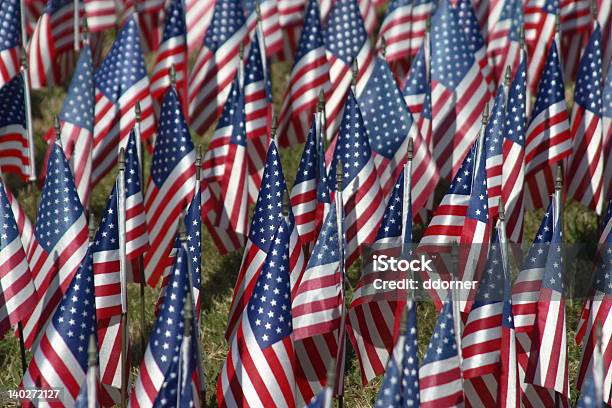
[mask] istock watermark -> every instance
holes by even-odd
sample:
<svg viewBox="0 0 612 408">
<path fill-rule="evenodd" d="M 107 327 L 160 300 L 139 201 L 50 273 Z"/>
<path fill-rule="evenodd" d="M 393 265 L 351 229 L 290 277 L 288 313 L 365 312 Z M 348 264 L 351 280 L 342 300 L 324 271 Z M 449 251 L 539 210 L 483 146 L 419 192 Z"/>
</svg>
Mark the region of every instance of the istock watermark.
<svg viewBox="0 0 612 408">
<path fill-rule="evenodd" d="M 432 265 L 433 259 L 426 259 L 425 255 L 421 255 L 420 257 L 411 259 L 410 260 L 401 258 L 399 259 L 388 255 L 382 254 L 380 255 L 374 254 L 372 258 L 373 262 L 373 270 L 377 272 L 393 271 L 406 272 L 433 272 Z"/>
</svg>

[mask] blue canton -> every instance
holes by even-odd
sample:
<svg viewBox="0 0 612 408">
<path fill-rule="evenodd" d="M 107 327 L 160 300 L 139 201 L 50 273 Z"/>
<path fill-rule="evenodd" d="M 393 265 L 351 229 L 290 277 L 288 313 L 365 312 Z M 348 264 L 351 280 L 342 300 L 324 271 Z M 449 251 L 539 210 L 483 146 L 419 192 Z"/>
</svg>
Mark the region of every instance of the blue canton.
<svg viewBox="0 0 612 408">
<path fill-rule="evenodd" d="M 501 247 L 498 230 L 495 229 L 489 250 L 486 266 L 482 277 L 479 284 L 473 309 L 494 303 L 504 301 L 505 277 L 505 273 L 502 258 Z"/>
<path fill-rule="evenodd" d="M 201 193 L 198 188 L 186 212 L 184 222 L 185 222 L 187 237 L 187 246 L 191 264 L 192 283 L 194 288 L 200 289 L 201 283 L 201 276 L 200 272 L 201 260 Z"/>
<path fill-rule="evenodd" d="M 325 30 L 325 35 L 326 47 L 335 56 L 347 64 L 351 64 L 358 54 L 361 49 L 368 40 L 368 36 L 360 12 L 358 5 L 356 0 L 337 0 L 333 6 L 328 18 Z"/>
<path fill-rule="evenodd" d="M 389 15 L 396 10 L 403 7 L 409 7 L 413 4 L 413 0 L 391 0 L 389 3 L 387 10 L 385 14 L 385 19 L 386 19 L 388 15 Z"/>
<path fill-rule="evenodd" d="M 601 41 L 601 31 L 598 24 L 591 36 L 581 59 L 578 72 L 574 96 L 575 102 L 587 110 L 600 117 L 602 116 L 602 74 Z"/>
<path fill-rule="evenodd" d="M 317 196 L 318 202 L 330 203 L 329 188 L 327 182 L 327 175 L 325 169 L 324 152 L 322 146 L 322 139 L 317 144 L 317 140 L 316 118 L 312 123 L 303 151 L 295 179 L 295 185 L 310 180 L 315 180 L 317 187 Z"/>
<path fill-rule="evenodd" d="M 554 229 L 546 261 L 545 270 L 542 280 L 542 287 L 551 289 L 562 294 L 564 291 L 564 280 L 562 248 L 563 242 L 563 234 L 560 222 L 558 220 Z"/>
<path fill-rule="evenodd" d="M 526 116 L 526 61 L 523 59 L 510 86 L 508 93 L 508 99 L 506 111 L 505 137 L 523 147 L 525 146 Z"/>
<path fill-rule="evenodd" d="M 93 63 L 91 51 L 89 46 L 85 46 L 82 50 L 65 99 L 58 118 L 66 122 L 76 125 L 81 128 L 93 132 L 94 111 L 95 100 L 94 91 L 93 68 Z"/>
<path fill-rule="evenodd" d="M 470 0 L 459 0 L 458 5 L 458 9 L 459 21 L 461 25 L 470 50 L 474 53 L 479 50 L 485 48 L 485 44 L 477 17 L 476 16 Z"/>
<path fill-rule="evenodd" d="M 24 86 L 21 74 L 18 74 L 1 88 L 0 89 L 0 112 L 2 113 L 0 116 L 0 127 L 3 127 L 11 125 L 19 125 L 25 128 L 26 124 L 25 117 Z"/>
<path fill-rule="evenodd" d="M 472 188 L 466 216 L 483 223 L 488 223 L 488 196 L 486 170 L 486 156 L 484 153 L 479 156 L 479 162 L 476 166 L 476 172 L 474 175 Z"/>
<path fill-rule="evenodd" d="M 464 160 L 460 168 L 449 187 L 448 194 L 453 194 L 470 195 L 472 188 L 473 176 L 474 162 L 476 161 L 476 157 L 478 146 L 478 140 L 476 140 L 467 156 Z"/>
<path fill-rule="evenodd" d="M 603 115 L 609 118 L 612 117 L 612 64 L 609 64 L 608 70 L 605 81 L 603 95 Z"/>
<path fill-rule="evenodd" d="M 0 252 L 16 239 L 20 237 L 11 207 L 9 202 L 7 193 L 3 182 L 0 177 Z"/>
<path fill-rule="evenodd" d="M 504 127 L 506 119 L 505 114 L 506 111 L 505 102 L 506 97 L 503 85 L 498 88 L 491 116 L 485 129 L 485 154 L 487 159 L 502 155 L 503 138 L 505 133 L 505 129 Z"/>
<path fill-rule="evenodd" d="M 245 24 L 245 18 L 240 0 L 218 0 L 215 5 L 214 13 L 204 39 L 204 46 L 214 53 L 232 36 Z"/>
<path fill-rule="evenodd" d="M 134 131 L 132 130 L 128 139 L 125 156 L 126 163 L 125 176 L 125 183 L 126 197 L 130 197 L 141 192 L 141 170 L 138 155 L 138 148 L 136 144 L 136 137 Z"/>
<path fill-rule="evenodd" d="M 0 4 L 0 51 L 11 49 L 21 45 L 21 31 L 20 2 L 17 0 L 3 0 Z"/>
<path fill-rule="evenodd" d="M 309 52 L 325 45 L 324 41 L 323 32 L 321 27 L 320 14 L 317 0 L 309 0 L 306 10 L 304 26 L 301 33 L 295 58 L 294 66 Z"/>
<path fill-rule="evenodd" d="M 167 10 L 166 9 L 165 23 L 162 42 L 168 41 L 170 39 L 176 37 L 183 37 L 184 42 L 186 38 L 186 28 L 185 15 L 183 7 L 183 0 L 172 0 Z"/>
<path fill-rule="evenodd" d="M 265 55 L 261 49 L 263 41 L 259 37 L 257 30 L 253 40 L 252 41 L 245 69 L 245 74 L 244 86 L 250 85 L 258 82 L 265 81 L 264 85 L 268 102 L 272 103 L 271 90 L 271 84 L 270 80 L 271 76 L 268 69 L 268 65 L 265 61 Z"/>
<path fill-rule="evenodd" d="M 544 111 L 550 106 L 556 103 L 564 100 L 564 87 L 563 80 L 556 43 L 553 41 L 549 50 L 544 69 L 538 86 L 538 90 L 536 99 L 532 114 L 532 120 L 536 118 L 540 113 Z"/>
<path fill-rule="evenodd" d="M 430 342 L 423 361 L 423 365 L 429 364 L 448 359 L 453 357 L 458 356 L 456 340 L 454 330 L 453 307 L 451 294 L 449 293 L 447 302 L 445 301 L 441 312 L 438 317 Z"/>
<path fill-rule="evenodd" d="M 543 218 L 535 238 L 527 256 L 524 260 L 523 269 L 542 268 L 546 265 L 547 254 L 553 235 L 553 222 L 552 201 L 551 201 Z"/>
<path fill-rule="evenodd" d="M 239 145 L 246 147 L 247 139 L 245 123 L 246 118 L 244 88 L 239 85 L 239 79 L 237 74 L 233 80 L 228 99 L 224 106 L 222 114 L 217 125 L 217 129 L 223 128 L 231 126 L 231 133 L 230 140 L 232 144 Z"/>
<path fill-rule="evenodd" d="M 332 203 L 329 211 L 326 217 L 308 263 L 307 269 L 313 268 L 319 266 L 337 263 L 340 261 L 341 250 L 338 238 L 338 228 L 335 203 Z"/>
<path fill-rule="evenodd" d="M 402 170 L 397 179 L 386 207 L 382 222 L 377 232 L 376 241 L 387 238 L 401 237 L 402 233 L 402 219 L 404 184 L 404 170 Z"/>
<path fill-rule="evenodd" d="M 427 67 L 425 57 L 425 43 L 419 49 L 417 54 L 413 60 L 410 69 L 407 79 L 404 85 L 403 94 L 406 95 L 420 95 L 426 93 L 428 88 L 427 77 Z"/>
<path fill-rule="evenodd" d="M 60 9 L 69 5 L 72 6 L 73 2 L 74 1 L 68 0 L 48 0 L 48 1 L 45 7 L 45 12 L 51 14 L 51 15 L 55 13 L 60 10 Z M 80 3 L 82 2 L 79 0 L 79 4 Z"/>
</svg>

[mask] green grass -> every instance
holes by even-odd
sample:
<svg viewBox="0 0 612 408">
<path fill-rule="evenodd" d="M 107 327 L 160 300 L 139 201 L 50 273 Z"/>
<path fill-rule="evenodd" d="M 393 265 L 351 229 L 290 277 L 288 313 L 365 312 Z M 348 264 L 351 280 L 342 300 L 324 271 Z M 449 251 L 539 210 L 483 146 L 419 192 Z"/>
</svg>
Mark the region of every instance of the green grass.
<svg viewBox="0 0 612 408">
<path fill-rule="evenodd" d="M 204 355 L 208 406 L 215 406 L 215 384 L 217 375 L 223 363 L 227 350 L 224 334 L 234 284 L 241 259 L 241 253 L 234 253 L 221 258 L 208 235 L 204 232 L 202 263 L 203 281 L 203 317 L 201 330 L 202 348 Z M 33 93 L 33 109 L 38 169 L 45 149 L 41 136 L 47 131 L 53 122 L 53 115 L 59 111 L 65 92 L 62 88 Z M 348 352 L 351 357 L 346 366 L 346 402 L 348 407 L 368 407 L 372 405 L 380 383 L 380 378 L 366 386 L 362 386 L 358 365 L 350 346 Z M 570 204 L 565 212 L 567 242 L 597 242 L 597 221 L 594 214 L 575 204 Z M 12 334 L 0 342 L 0 388 L 13 388 L 21 381 L 21 368 L 18 342 Z M 133 349 L 132 358 L 132 373 L 136 375 L 139 361 L 142 356 L 139 288 L 135 285 L 129 288 L 129 306 L 130 336 Z M 579 312 L 579 305 L 576 301 L 568 310 L 568 338 L 570 361 L 570 377 L 573 399 L 576 395 L 575 382 L 580 352 L 573 339 Z M 419 323 L 419 349 L 422 356 L 427 346 L 435 321 L 435 311 L 430 303 L 422 302 L 418 305 Z M 290 65 L 285 63 L 277 63 L 272 66 L 274 103 L 277 113 L 286 86 Z M 29 192 L 25 186 L 13 177 L 9 177 L 9 185 L 18 195 L 20 200 L 33 220 L 39 196 L 37 191 Z M 91 209 L 98 217 L 104 207 L 114 179 L 114 172 L 94 189 L 91 201 Z M 301 153 L 301 146 L 281 151 L 283 168 L 289 187 L 292 183 Z M 158 289 L 146 288 L 145 293 L 146 317 L 146 331 L 150 330 L 153 324 L 153 305 L 158 295 Z M 528 241 L 533 237 L 542 216 L 542 210 L 527 214 L 525 236 Z M 212 133 L 212 129 L 201 137 L 192 135 L 196 145 L 200 144 L 205 148 Z M 353 267 L 349 272 L 350 283 L 354 285 L 357 281 L 360 273 L 358 267 Z M 151 158 L 148 154 L 145 158 L 145 172 L 147 173 Z M 416 231 L 421 231 L 423 226 L 416 226 Z"/>
</svg>

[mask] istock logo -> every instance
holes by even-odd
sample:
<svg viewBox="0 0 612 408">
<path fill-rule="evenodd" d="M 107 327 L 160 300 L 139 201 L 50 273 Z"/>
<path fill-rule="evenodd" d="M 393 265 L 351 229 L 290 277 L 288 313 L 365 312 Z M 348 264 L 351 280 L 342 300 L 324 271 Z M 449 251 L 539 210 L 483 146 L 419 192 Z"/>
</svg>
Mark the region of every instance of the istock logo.
<svg viewBox="0 0 612 408">
<path fill-rule="evenodd" d="M 411 259 L 412 260 L 400 259 L 386 255 L 373 255 L 373 267 L 374 271 L 382 272 L 389 271 L 399 271 L 404 272 L 408 271 L 417 272 L 433 272 L 431 265 L 432 259 L 426 259 L 425 255 L 421 255 L 419 258 Z"/>
</svg>

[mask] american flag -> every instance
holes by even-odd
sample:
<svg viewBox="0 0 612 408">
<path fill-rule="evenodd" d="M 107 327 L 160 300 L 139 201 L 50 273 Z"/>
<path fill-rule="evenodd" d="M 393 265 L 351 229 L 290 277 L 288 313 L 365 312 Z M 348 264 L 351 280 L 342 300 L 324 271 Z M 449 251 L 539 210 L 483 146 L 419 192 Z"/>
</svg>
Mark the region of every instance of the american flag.
<svg viewBox="0 0 612 408">
<path fill-rule="evenodd" d="M 29 252 L 30 244 L 33 239 L 34 232 L 34 228 L 28 216 L 17 199 L 8 188 L 8 186 L 4 185 L 5 192 L 9 203 L 10 203 L 12 212 L 19 232 L 23 247 L 27 255 Z M 2 177 L 0 173 L 0 178 Z"/>
<path fill-rule="evenodd" d="M 152 140 L 155 130 L 155 117 L 151 97 L 149 91 L 149 83 L 142 51 L 138 26 L 135 19 L 131 16 L 119 32 L 112 47 L 94 76 L 95 92 L 95 112 L 93 166 L 91 185 L 95 185 L 110 171 L 117 161 L 120 147 L 125 147 L 130 131 L 134 127 L 136 118 L 135 110 L 136 102 L 140 103 L 141 111 L 140 134 L 143 141 Z"/>
<path fill-rule="evenodd" d="M 376 0 L 357 0 L 358 5 L 361 18 L 364 22 L 364 25 L 368 35 L 375 34 L 375 32 L 378 27 L 376 12 L 374 5 Z M 330 14 L 335 6 L 338 2 L 338 0 L 322 0 L 320 3 L 322 21 L 329 21 Z"/>
<path fill-rule="evenodd" d="M 330 189 L 327 183 L 327 177 L 323 147 L 323 123 L 319 120 L 324 113 L 317 112 L 306 141 L 295 178 L 295 181 L 290 194 L 296 225 L 302 244 L 308 244 L 316 239 L 330 206 Z"/>
<path fill-rule="evenodd" d="M 584 303 L 579 324 L 576 333 L 576 343 L 582 345 L 582 354 L 578 373 L 577 386 L 585 394 L 590 371 L 595 371 L 598 364 L 596 358 L 602 358 L 603 378 L 599 379 L 599 384 L 603 386 L 604 399 L 608 404 L 612 404 L 612 356 L 610 352 L 612 345 L 612 273 L 612 202 L 610 200 L 603 224 L 604 232 L 600 240 L 600 247 L 598 265 L 596 270 L 592 289 Z M 601 348 L 603 355 L 597 355 L 597 344 L 599 340 L 597 334 L 597 326 L 601 326 Z"/>
<path fill-rule="evenodd" d="M 307 404 L 305 408 L 333 408 L 333 386 L 328 384 Z"/>
<path fill-rule="evenodd" d="M 285 180 L 277 147 L 274 141 L 268 149 L 260 192 L 253 214 L 248 237 L 234 291 L 226 332 L 226 339 L 230 339 L 232 335 L 240 324 L 241 314 L 248 303 L 255 286 L 257 279 L 272 245 L 276 229 L 282 220 L 281 212 L 283 196 L 287 191 Z M 290 210 L 290 256 L 290 276 L 297 278 L 301 274 L 304 267 L 304 259 L 301 241 L 298 235 L 291 209 Z"/>
<path fill-rule="evenodd" d="M 524 22 L 524 20 L 521 0 L 505 0 L 501 14 L 499 19 L 492 29 L 488 38 L 488 46 L 487 50 L 488 58 L 495 75 L 496 83 L 501 83 L 504 78 L 504 73 L 508 65 L 511 69 L 514 76 L 520 64 L 521 58 L 521 32 Z"/>
<path fill-rule="evenodd" d="M 293 146 L 306 140 L 307 132 L 318 102 L 318 96 L 321 91 L 329 92 L 329 68 L 327 60 L 318 4 L 317 0 L 310 0 L 306 9 L 304 27 L 301 34 L 294 62 L 279 116 L 278 132 L 279 136 L 279 145 L 283 147 Z"/>
<path fill-rule="evenodd" d="M 58 117 L 60 125 L 60 133 L 61 143 L 64 153 L 70 164 L 78 194 L 84 207 L 87 208 L 91 191 L 92 156 L 94 123 L 94 89 L 92 53 L 90 48 L 87 44 L 82 50 L 68 90 Z M 52 149 L 56 139 L 56 130 L 52 127 L 44 137 L 50 145 L 48 149 Z"/>
<path fill-rule="evenodd" d="M 240 0 L 216 0 L 214 14 L 203 41 L 203 45 L 192 68 L 188 86 L 190 125 L 197 134 L 203 134 L 217 118 L 229 94 L 232 81 L 239 63 L 239 46 L 247 40 L 247 28 Z"/>
<path fill-rule="evenodd" d="M 603 209 L 603 172 L 604 168 L 603 157 L 603 127 L 601 122 L 602 116 L 602 81 L 603 77 L 601 65 L 601 31 L 596 22 L 596 26 L 590 38 L 581 60 L 574 92 L 574 103 L 572 108 L 570 133 L 573 141 L 573 153 L 569 160 L 568 174 L 570 174 L 568 190 L 569 195 L 600 215 Z"/>
<path fill-rule="evenodd" d="M 612 157 L 612 64 L 609 64 L 605 80 L 603 92 L 602 120 L 603 124 L 603 145 L 604 157 Z M 604 196 L 606 200 L 612 199 L 612 160 L 606 160 L 604 166 Z"/>
<path fill-rule="evenodd" d="M 178 217 L 187 207 L 193 196 L 195 185 L 195 153 L 189 130 L 185 122 L 177 93 L 173 87 L 166 92 L 161 108 L 158 133 L 151 165 L 151 175 L 147 184 L 144 204 L 146 215 L 147 230 L 150 246 L 144 257 L 145 274 L 148 285 L 155 286 L 163 274 L 163 270 L 173 244 L 175 235 L 178 225 Z"/>
<path fill-rule="evenodd" d="M 185 0 L 185 16 L 187 31 L 187 45 L 190 55 L 196 55 L 202 44 L 207 30 L 210 25 L 213 16 L 216 0 L 207 1 L 203 2 L 198 0 Z"/>
<path fill-rule="evenodd" d="M 289 217 L 278 220 L 268 232 L 271 236 L 268 256 L 256 278 L 245 309 L 241 310 L 235 333 L 230 339 L 230 348 L 217 382 L 217 402 L 220 407 L 261 406 L 272 407 L 295 406 L 294 349 L 292 335 L 292 283 L 291 246 L 293 226 L 291 219 Z"/>
<path fill-rule="evenodd" d="M 474 0 L 473 5 L 474 9 L 485 39 L 487 41 L 495 24 L 499 21 L 503 6 L 503 0 Z"/>
<path fill-rule="evenodd" d="M 146 52 L 156 52 L 160 43 L 162 27 L 161 26 L 164 9 L 165 0 L 118 0 L 118 3 L 123 3 L 122 8 L 122 16 L 119 26 L 123 25 L 125 20 L 129 18 L 136 18 L 142 39 L 142 45 Z"/>
<path fill-rule="evenodd" d="M 355 288 L 348 313 L 348 334 L 360 363 L 362 381 L 365 385 L 376 376 L 382 374 L 389 359 L 398 333 L 400 316 L 406 305 L 405 301 L 396 292 L 377 289 L 373 286 L 374 279 L 393 280 L 398 280 L 404 276 L 393 271 L 378 271 L 374 269 L 372 260 L 367 259 L 360 278 Z M 408 208 L 404 208 L 404 171 L 398 177 L 397 182 L 387 204 L 383 218 L 377 233 L 376 239 L 371 246 L 372 255 L 390 253 L 395 256 L 399 253 L 405 238 L 406 243 L 411 243 L 412 237 L 412 219 L 411 202 L 407 202 Z M 406 224 L 402 225 L 405 218 Z"/>
<path fill-rule="evenodd" d="M 392 73 L 384 59 L 377 57 L 374 62 L 373 71 L 357 99 L 361 110 L 364 113 L 362 117 L 372 149 L 375 164 L 384 196 L 388 197 L 403 166 L 406 161 L 409 139 L 413 140 L 414 167 L 412 173 L 412 189 L 411 193 L 414 212 L 419 211 L 433 194 L 439 178 L 435 162 L 431 156 L 428 146 L 421 137 L 413 117 L 407 107 L 399 89 L 394 81 Z"/>
<path fill-rule="evenodd" d="M 356 0 L 337 0 L 331 10 L 324 33 L 331 85 L 330 91 L 326 95 L 325 113 L 327 122 L 326 131 L 327 140 L 331 140 L 335 136 L 341 121 L 345 100 L 353 79 L 351 75 L 352 65 L 356 62 L 358 68 L 357 87 L 362 87 L 369 76 L 373 67 L 374 55 Z"/>
<path fill-rule="evenodd" d="M 171 86 L 170 69 L 173 65 L 175 69 L 176 87 L 181 98 L 182 105 L 186 110 L 187 106 L 188 53 L 187 43 L 187 32 L 183 4 L 183 0 L 172 0 L 169 4 L 165 16 L 165 22 L 161 44 L 157 50 L 155 64 L 152 71 L 150 88 L 153 99 L 157 101 L 161 101 L 166 91 Z"/>
<path fill-rule="evenodd" d="M 562 73 L 556 43 L 553 42 L 549 51 L 545 66 L 538 89 L 537 95 L 526 134 L 525 161 L 525 176 L 526 184 L 525 205 L 530 208 L 543 208 L 553 191 L 553 166 L 571 154 L 572 144 L 570 134 L 568 117 Z"/>
<path fill-rule="evenodd" d="M 486 165 L 487 186 L 489 205 L 489 214 L 493 220 L 497 217 L 499 201 L 502 194 L 503 149 L 504 136 L 506 133 L 505 125 L 506 119 L 506 97 L 508 93 L 507 84 L 499 86 L 491 114 L 485 129 L 483 154 L 485 155 Z"/>
<path fill-rule="evenodd" d="M 38 302 L 37 295 L 32 279 L 20 233 L 4 183 L 0 177 L 0 217 L 3 221 L 0 227 L 0 273 L 0 339 L 2 339 L 11 326 L 15 326 L 20 322 L 25 321 L 27 316 Z"/>
<path fill-rule="evenodd" d="M 18 174 L 24 181 L 29 179 L 30 173 L 30 158 L 26 124 L 24 85 L 23 76 L 18 74 L 0 89 L 0 137 L 0 171 L 3 173 L 9 172 Z"/>
<path fill-rule="evenodd" d="M 547 60 L 546 56 L 551 45 L 554 40 L 556 29 L 557 16 L 559 12 L 559 0 L 528 0 L 524 6 L 524 23 L 525 41 L 528 51 L 529 58 L 528 71 L 528 86 L 531 91 L 535 91 L 543 70 L 547 64 Z"/>
<path fill-rule="evenodd" d="M 563 66 L 564 76 L 568 81 L 574 80 L 577 72 L 579 61 L 592 30 L 592 26 L 593 20 L 597 20 L 597 16 L 593 16 L 592 7 L 593 2 L 588 0 L 560 0 L 559 7 L 560 21 L 562 57 L 565 62 Z"/>
<path fill-rule="evenodd" d="M 480 126 L 480 115 L 489 97 L 487 86 L 474 55 L 467 43 L 460 24 L 459 10 L 451 5 L 450 0 L 443 0 L 432 17 L 431 50 L 431 86 L 433 154 L 442 178 L 448 178 L 457 171 L 477 136 Z"/>
<path fill-rule="evenodd" d="M 199 388 L 198 366 L 197 355 L 196 330 L 199 330 L 195 319 L 190 319 L 186 316 L 187 302 L 193 301 L 190 295 L 191 285 L 189 275 L 189 254 L 181 247 L 178 252 L 167 286 L 163 289 L 165 293 L 164 300 L 150 335 L 145 353 L 140 365 L 139 374 L 134 383 L 129 400 L 129 407 L 175 406 L 179 407 L 199 406 L 183 398 L 190 394 L 191 398 L 197 398 L 198 393 L 192 391 Z M 186 355 L 184 340 L 184 325 L 192 324 L 189 348 L 193 351 Z M 185 388 L 192 390 L 185 395 Z M 192 311 L 194 305 L 189 305 Z M 178 380 L 182 378 L 183 384 Z"/>
<path fill-rule="evenodd" d="M 430 72 L 429 34 L 425 33 L 427 40 L 422 43 L 411 63 L 410 69 L 403 83 L 402 92 L 405 101 L 417 125 L 421 123 L 421 115 L 425 108 L 424 104 L 426 95 L 429 91 L 430 85 L 428 80 Z M 425 137 L 422 132 L 421 135 Z"/>
<path fill-rule="evenodd" d="M 33 356 L 24 375 L 21 386 L 28 389 L 32 388 L 45 389 L 58 389 L 62 390 L 58 398 L 26 399 L 22 401 L 23 406 L 30 407 L 45 405 L 73 406 L 86 379 L 88 368 L 88 344 L 90 336 L 96 333 L 96 320 L 94 294 L 94 284 L 91 252 L 86 249 L 86 253 L 81 259 L 67 285 L 65 294 L 58 298 L 57 307 L 54 313 L 49 315 L 49 321 L 39 343 L 33 351 Z"/>
<path fill-rule="evenodd" d="M 20 65 L 21 43 L 21 20 L 20 1 L 16 0 L 3 0 L 0 4 L 0 19 L 3 29 L 0 33 L 0 88 L 9 82 L 19 71 Z"/>
<path fill-rule="evenodd" d="M 458 352 L 455 330 L 452 299 L 450 293 L 438 317 L 428 348 L 419 371 L 420 403 L 420 408 L 430 408 L 442 406 L 463 406 L 463 394 L 460 358 Z"/>
<path fill-rule="evenodd" d="M 83 8 L 87 19 L 88 29 L 92 32 L 103 32 L 115 28 L 117 23 L 117 9 L 115 0 L 83 0 Z"/>
<path fill-rule="evenodd" d="M 525 163 L 525 134 L 527 122 L 526 104 L 527 100 L 527 83 L 526 72 L 527 68 L 526 55 L 522 54 L 521 62 L 508 90 L 508 94 L 506 106 L 506 114 L 505 131 L 503 137 L 502 190 L 502 199 L 505 204 L 508 235 L 509 240 L 515 243 L 522 242 L 524 211 L 523 195 Z"/>
<path fill-rule="evenodd" d="M 76 273 L 87 252 L 88 232 L 85 213 L 78 196 L 69 165 L 60 145 L 56 143 L 50 155 L 48 169 L 37 214 L 34 237 L 28 252 L 28 260 L 39 300 L 24 326 L 24 336 L 26 347 L 32 347 L 38 335 L 43 334 L 47 323 Z"/>
<path fill-rule="evenodd" d="M 279 21 L 283 30 L 283 47 L 277 56 L 278 60 L 292 61 L 298 48 L 299 39 L 304 25 L 306 4 L 306 0 L 278 0 L 277 4 L 279 15 Z"/>
<path fill-rule="evenodd" d="M 406 307 L 406 318 L 405 327 L 401 327 L 402 332 L 399 337 L 393 349 L 393 353 L 388 363 L 381 387 L 376 400 L 375 406 L 380 407 L 418 407 L 420 398 L 419 387 L 419 376 L 418 341 L 417 324 L 416 303 L 410 300 Z"/>
<path fill-rule="evenodd" d="M 364 246 L 373 242 L 376 236 L 379 224 L 383 217 L 384 209 L 382 190 L 376 168 L 375 155 L 370 144 L 360 109 L 352 90 L 349 90 L 329 173 L 330 185 L 335 187 L 337 167 L 341 160 L 343 174 L 342 195 L 345 216 L 344 223 L 346 238 L 346 264 L 347 268 L 357 259 Z"/>
<path fill-rule="evenodd" d="M 74 59 L 74 0 L 48 0 L 43 12 L 38 21 L 28 45 L 27 51 L 30 81 L 32 89 L 38 89 L 51 86 L 61 85 L 73 69 Z"/>
<path fill-rule="evenodd" d="M 265 49 L 265 53 L 269 58 L 275 55 L 283 48 L 283 35 L 282 28 L 279 21 L 279 14 L 277 4 L 277 0 L 243 0 L 242 2 L 247 18 L 247 26 L 252 37 L 256 31 L 261 31 L 266 44 Z"/>
</svg>

